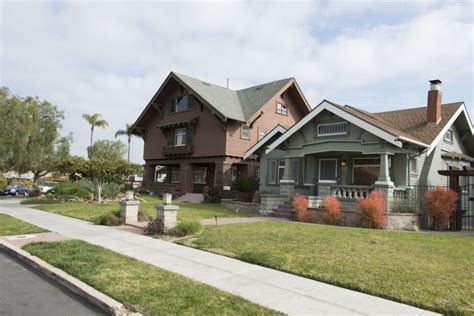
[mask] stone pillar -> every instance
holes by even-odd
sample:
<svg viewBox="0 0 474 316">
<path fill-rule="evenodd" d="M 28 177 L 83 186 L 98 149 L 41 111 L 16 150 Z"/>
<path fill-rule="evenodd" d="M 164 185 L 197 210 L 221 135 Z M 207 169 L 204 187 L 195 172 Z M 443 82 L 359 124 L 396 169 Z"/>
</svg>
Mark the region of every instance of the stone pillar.
<svg viewBox="0 0 474 316">
<path fill-rule="evenodd" d="M 157 211 L 157 218 L 159 221 L 160 228 L 159 226 L 160 232 L 161 232 L 166 234 L 172 232 L 172 230 L 176 227 L 177 221 L 177 211 L 180 207 L 176 205 L 156 205 L 155 207 Z"/>
<path fill-rule="evenodd" d="M 294 195 L 295 189 L 295 185 L 293 177 L 292 169 L 291 160 L 290 158 L 285 158 L 285 167 L 284 174 L 281 180 L 280 181 L 280 195 L 284 195 L 290 198 Z"/>
<path fill-rule="evenodd" d="M 189 193 L 193 192 L 193 176 L 192 165 L 189 163 L 181 163 L 180 166 L 180 186 L 181 192 L 182 194 Z"/>
<path fill-rule="evenodd" d="M 129 223 L 138 222 L 138 214 L 139 206 L 140 202 L 135 200 L 134 199 L 133 191 L 127 191 L 126 195 L 126 199 L 119 202 L 120 208 L 120 217 L 124 218 L 125 219 L 125 223 Z"/>
</svg>

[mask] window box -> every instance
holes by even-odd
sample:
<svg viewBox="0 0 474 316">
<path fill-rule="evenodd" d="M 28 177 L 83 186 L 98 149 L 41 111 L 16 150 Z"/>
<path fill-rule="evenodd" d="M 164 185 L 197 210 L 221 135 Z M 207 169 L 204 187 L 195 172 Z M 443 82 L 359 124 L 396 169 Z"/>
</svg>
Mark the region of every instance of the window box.
<svg viewBox="0 0 474 316">
<path fill-rule="evenodd" d="M 169 146 L 163 147 L 163 154 L 166 156 L 182 156 L 191 155 L 193 152 L 193 145 L 186 145 L 182 146 L 178 146 L 178 147 L 173 146 Z"/>
</svg>

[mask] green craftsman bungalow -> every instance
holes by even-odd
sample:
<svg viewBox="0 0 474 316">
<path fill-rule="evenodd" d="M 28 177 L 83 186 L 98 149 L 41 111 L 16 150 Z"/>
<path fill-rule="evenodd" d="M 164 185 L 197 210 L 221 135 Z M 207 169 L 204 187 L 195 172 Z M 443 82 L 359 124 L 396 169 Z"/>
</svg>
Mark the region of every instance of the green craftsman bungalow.
<svg viewBox="0 0 474 316">
<path fill-rule="evenodd" d="M 343 106 L 324 100 L 302 119 L 288 129 L 278 126 L 247 151 L 246 158 L 259 156 L 261 165 L 260 184 L 260 191 L 264 193 L 261 206 L 261 212 L 266 213 L 274 212 L 277 205 L 292 197 L 296 191 L 309 197 L 314 207 L 327 195 L 335 195 L 349 206 L 359 197 L 365 196 L 374 189 L 384 190 L 387 196 L 387 211 L 392 212 L 396 200 L 408 198 L 413 188 L 419 186 L 447 185 L 445 177 L 439 175 L 437 171 L 457 167 L 472 166 L 474 161 L 474 130 L 464 102 L 441 104 L 440 80 L 432 80 L 428 96 L 427 106 L 375 113 L 371 113 L 349 105 Z"/>
</svg>

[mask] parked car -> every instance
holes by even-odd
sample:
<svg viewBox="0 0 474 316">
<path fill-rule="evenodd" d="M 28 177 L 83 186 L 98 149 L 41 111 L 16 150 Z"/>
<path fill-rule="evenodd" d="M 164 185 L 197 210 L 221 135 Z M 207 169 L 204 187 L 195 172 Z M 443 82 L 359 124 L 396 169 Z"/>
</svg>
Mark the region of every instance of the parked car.
<svg viewBox="0 0 474 316">
<path fill-rule="evenodd" d="M 48 192 L 54 188 L 55 182 L 43 182 L 42 184 L 38 185 L 38 189 L 39 188 L 41 193 L 43 194 Z"/>
<path fill-rule="evenodd" d="M 16 196 L 21 195 L 28 196 L 28 190 L 24 185 L 20 184 L 18 185 L 10 185 L 6 187 L 4 191 L 3 190 L 4 195 L 9 195 Z"/>
</svg>

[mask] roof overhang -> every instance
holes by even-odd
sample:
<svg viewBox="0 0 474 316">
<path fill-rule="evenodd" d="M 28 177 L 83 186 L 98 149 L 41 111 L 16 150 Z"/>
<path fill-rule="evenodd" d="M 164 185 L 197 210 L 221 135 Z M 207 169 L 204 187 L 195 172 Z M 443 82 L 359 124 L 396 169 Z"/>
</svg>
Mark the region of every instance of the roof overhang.
<svg viewBox="0 0 474 316">
<path fill-rule="evenodd" d="M 285 133 L 286 129 L 282 125 L 278 125 L 275 127 L 260 140 L 249 149 L 244 156 L 244 161 L 256 152 L 265 144 L 272 138 L 279 133 L 281 134 Z"/>
<path fill-rule="evenodd" d="M 324 100 L 314 108 L 311 112 L 285 132 L 284 134 L 269 146 L 266 152 L 269 153 L 280 145 L 297 131 L 308 123 L 324 110 L 326 110 L 367 131 L 373 134 L 397 147 L 401 148 L 403 144 L 399 137 L 391 134 L 359 118 L 337 107 L 326 100 Z"/>
<path fill-rule="evenodd" d="M 474 136 L 474 129 L 473 124 L 469 116 L 464 103 L 459 108 L 452 116 L 441 131 L 429 146 L 427 152 L 428 157 L 436 147 L 441 140 L 445 134 L 451 127 L 461 114 L 464 114 L 469 126 L 469 131 L 470 129 L 471 136 Z"/>
</svg>

